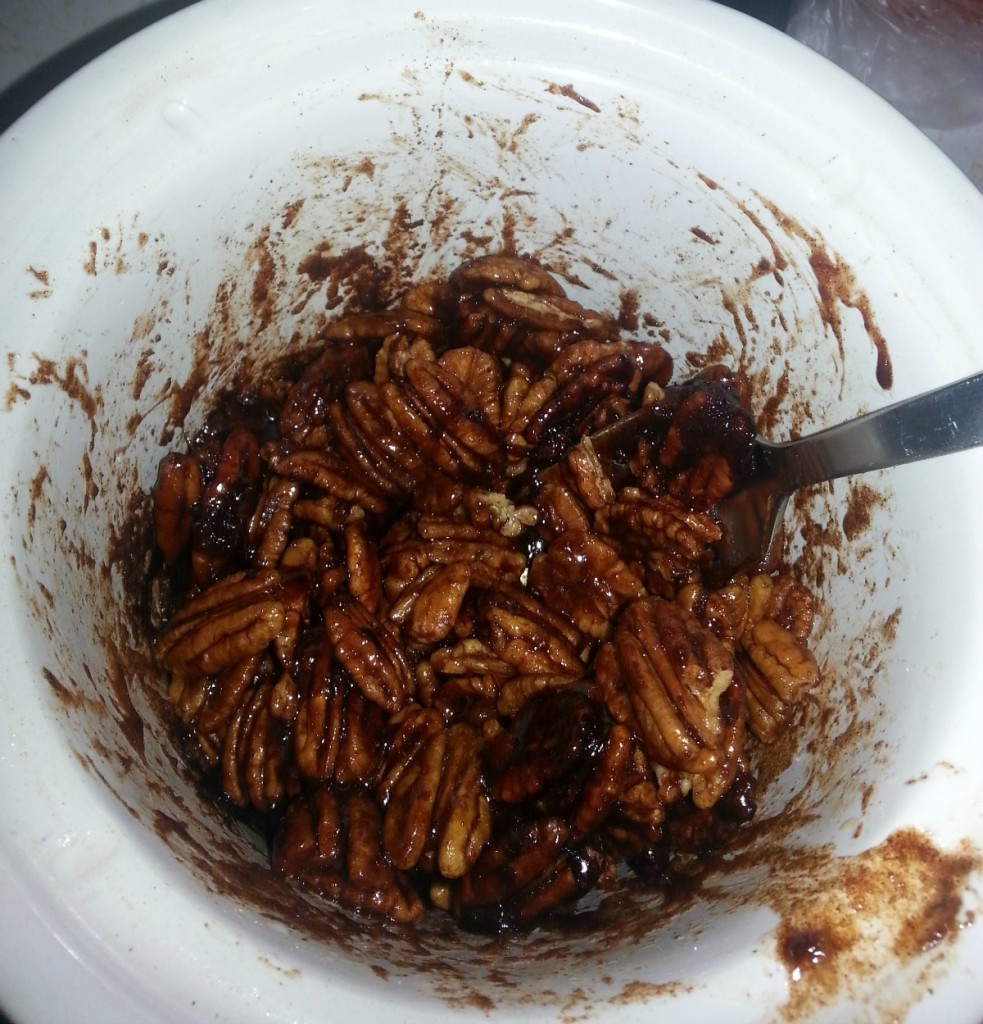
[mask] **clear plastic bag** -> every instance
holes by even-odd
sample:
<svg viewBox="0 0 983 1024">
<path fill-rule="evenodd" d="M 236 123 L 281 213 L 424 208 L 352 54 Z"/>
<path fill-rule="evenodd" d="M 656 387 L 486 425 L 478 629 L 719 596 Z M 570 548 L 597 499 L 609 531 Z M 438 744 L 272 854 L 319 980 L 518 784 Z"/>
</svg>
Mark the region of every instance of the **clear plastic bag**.
<svg viewBox="0 0 983 1024">
<path fill-rule="evenodd" d="M 921 129 L 953 130 L 983 123 L 983 0 L 793 0 L 787 30 L 792 36 L 836 62 L 890 102 Z"/>
</svg>

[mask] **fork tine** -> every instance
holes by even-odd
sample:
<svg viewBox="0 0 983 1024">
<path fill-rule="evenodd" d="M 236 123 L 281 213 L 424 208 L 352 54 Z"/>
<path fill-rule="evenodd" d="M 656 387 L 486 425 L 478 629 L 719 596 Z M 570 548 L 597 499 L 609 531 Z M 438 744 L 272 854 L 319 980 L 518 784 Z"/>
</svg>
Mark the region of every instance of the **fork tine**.
<svg viewBox="0 0 983 1024">
<path fill-rule="evenodd" d="M 766 472 L 744 487 L 723 499 L 717 506 L 717 518 L 722 530 L 722 537 L 717 546 L 719 562 L 722 568 L 735 571 L 742 568 L 752 568 L 764 571 L 772 570 L 779 560 L 784 532 L 784 521 L 790 494 L 782 491 L 777 479 Z"/>
</svg>

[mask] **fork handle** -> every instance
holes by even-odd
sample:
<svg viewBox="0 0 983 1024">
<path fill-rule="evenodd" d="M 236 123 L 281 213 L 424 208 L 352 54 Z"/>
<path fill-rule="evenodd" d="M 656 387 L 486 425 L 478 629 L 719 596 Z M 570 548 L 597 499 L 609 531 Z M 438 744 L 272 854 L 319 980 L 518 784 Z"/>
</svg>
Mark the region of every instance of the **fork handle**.
<svg viewBox="0 0 983 1024">
<path fill-rule="evenodd" d="M 932 458 L 983 445 L 983 371 L 939 388 L 901 401 L 857 418 L 793 441 L 777 444 L 760 442 L 774 461 L 780 463 L 784 481 L 794 489 L 829 480 Z"/>
</svg>

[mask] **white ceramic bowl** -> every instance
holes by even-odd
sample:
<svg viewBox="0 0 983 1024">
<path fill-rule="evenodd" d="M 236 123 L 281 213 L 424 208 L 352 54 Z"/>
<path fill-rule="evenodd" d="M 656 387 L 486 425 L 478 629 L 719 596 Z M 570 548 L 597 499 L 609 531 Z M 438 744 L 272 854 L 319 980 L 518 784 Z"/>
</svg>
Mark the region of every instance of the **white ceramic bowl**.
<svg viewBox="0 0 983 1024">
<path fill-rule="evenodd" d="M 974 371 L 983 360 L 983 290 L 979 286 L 983 199 L 909 124 L 835 68 L 769 28 L 700 0 L 450 3 L 206 0 L 138 35 L 73 77 L 16 124 L 0 141 L 0 334 L 6 354 L 2 445 L 4 710 L 0 723 L 0 999 L 18 1020 L 125 1021 L 499 1020 L 740 1021 L 887 1019 L 978 1021 L 983 1010 L 980 852 L 983 848 L 981 635 L 983 455 L 971 453 L 828 488 L 797 506 L 796 560 L 824 608 L 815 646 L 828 678 L 796 755 L 765 789 L 763 835 L 673 917 L 639 896 L 608 907 L 595 935 L 540 932 L 492 944 L 431 925 L 410 938 L 380 927 L 359 932 L 286 899 L 254 837 L 229 827 L 198 793 L 160 725 L 162 702 L 132 604 L 140 573 L 127 558 L 132 498 L 149 488 L 177 415 L 193 426 L 236 369 L 297 343 L 323 313 L 329 281 L 298 269 L 305 255 L 363 247 L 389 269 L 388 288 L 505 242 L 541 256 L 593 305 L 616 311 L 627 289 L 655 316 L 640 331 L 665 336 L 679 363 L 708 350 L 753 369 L 764 396 L 787 384 L 787 397 L 766 418 L 774 434 L 831 422 Z"/>
</svg>

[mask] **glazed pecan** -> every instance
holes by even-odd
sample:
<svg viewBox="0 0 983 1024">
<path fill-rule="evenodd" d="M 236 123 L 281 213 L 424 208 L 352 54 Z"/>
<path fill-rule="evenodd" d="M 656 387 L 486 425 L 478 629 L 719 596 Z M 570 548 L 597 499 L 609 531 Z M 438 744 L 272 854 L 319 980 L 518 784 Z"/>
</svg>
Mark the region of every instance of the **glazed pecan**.
<svg viewBox="0 0 983 1024">
<path fill-rule="evenodd" d="M 662 826 L 666 817 L 666 803 L 648 760 L 639 746 L 634 744 L 631 760 L 626 769 L 624 783 L 618 798 L 616 815 L 623 829 L 626 825 L 637 839 L 642 839 L 645 844 L 659 843 L 663 837 Z"/>
<path fill-rule="evenodd" d="M 561 295 L 542 292 L 525 291 L 517 288 L 487 288 L 483 293 L 484 300 L 492 309 L 508 319 L 537 330 L 576 334 L 583 337 L 605 339 L 610 335 L 612 328 L 611 322 L 597 312 L 586 309 L 578 303 Z"/>
<path fill-rule="evenodd" d="M 513 671 L 512 665 L 496 656 L 488 644 L 475 637 L 469 637 L 452 646 L 441 646 L 430 655 L 430 664 L 436 672 L 446 675 L 456 676 L 467 675 L 490 675 L 508 677 Z"/>
<path fill-rule="evenodd" d="M 385 577 L 384 587 L 387 598 L 395 604 L 407 585 L 417 579 L 424 570 L 434 564 L 442 566 L 469 565 L 473 580 L 480 576 L 486 579 L 517 583 L 526 567 L 526 555 L 517 538 L 507 537 L 494 528 L 477 526 L 460 517 L 428 514 L 404 520 L 403 529 L 390 533 L 382 547 L 382 564 Z"/>
<path fill-rule="evenodd" d="M 381 572 L 377 547 L 371 540 L 364 519 L 346 524 L 344 531 L 349 592 L 370 612 L 374 614 L 378 611 L 382 599 Z"/>
<path fill-rule="evenodd" d="M 290 804 L 274 839 L 271 864 L 278 872 L 298 878 L 306 885 L 350 909 L 383 915 L 401 923 L 412 923 L 423 915 L 423 906 L 418 896 L 399 871 L 391 865 L 382 848 L 382 812 L 371 796 L 356 790 L 340 791 L 327 786 L 317 786 Z"/>
<path fill-rule="evenodd" d="M 254 550 L 253 564 L 258 570 L 275 567 L 290 542 L 290 532 L 293 522 L 293 507 L 300 493 L 300 487 L 297 482 L 272 475 L 266 482 L 263 493 L 250 526 L 250 543 Z"/>
<path fill-rule="evenodd" d="M 550 273 L 538 262 L 523 257 L 504 254 L 498 254 L 469 260 L 457 268 L 450 276 L 450 283 L 462 290 L 483 290 L 488 286 L 510 287 L 529 292 L 541 292 L 545 294 L 562 296 L 564 292 L 562 287 Z"/>
<path fill-rule="evenodd" d="M 411 337 L 395 334 L 385 339 L 376 356 L 373 380 L 376 385 L 389 381 L 403 381 L 405 377 L 405 368 L 407 361 L 412 358 L 432 362 L 438 358 L 433 346 L 428 340 L 418 337 Z"/>
<path fill-rule="evenodd" d="M 575 834 L 590 835 L 603 825 L 610 814 L 619 806 L 624 806 L 626 798 L 625 790 L 630 776 L 635 748 L 631 730 L 625 725 L 615 724 L 608 730 L 600 751 L 595 758 L 591 773 L 583 785 L 579 803 L 572 818 L 572 829 Z"/>
<path fill-rule="evenodd" d="M 547 373 L 561 384 L 565 384 L 587 372 L 593 372 L 599 366 L 616 367 L 619 379 L 623 376 L 626 393 L 637 396 L 649 383 L 662 386 L 668 383 L 672 370 L 672 360 L 668 353 L 657 344 L 619 341 L 608 342 L 591 339 L 568 345 L 550 364 Z M 631 369 L 627 372 L 622 368 L 626 365 Z"/>
<path fill-rule="evenodd" d="M 301 669 L 297 679 L 298 699 L 292 737 L 292 755 L 297 771 L 303 778 L 319 782 L 335 781 L 343 786 L 375 780 L 382 761 L 385 714 L 379 706 L 366 698 L 341 668 L 333 662 L 329 648 L 325 642 L 301 659 Z"/>
<path fill-rule="evenodd" d="M 343 501 L 357 504 L 370 511 L 381 513 L 385 507 L 385 502 L 378 492 L 361 482 L 352 479 L 348 466 L 341 458 L 326 449 L 318 448 L 306 448 L 294 449 L 283 443 L 275 442 L 264 447 L 264 454 L 272 470 L 280 476 L 311 486 Z"/>
<path fill-rule="evenodd" d="M 582 435 L 594 426 L 594 413 L 613 395 L 618 395 L 627 390 L 634 369 L 628 356 L 612 346 L 590 346 L 589 351 L 598 357 L 584 367 L 574 362 L 570 372 L 555 372 L 552 364 L 544 382 L 555 381 L 552 385 L 531 388 L 523 412 L 525 423 L 513 421 L 510 425 L 512 436 L 518 434 L 517 427 L 522 426 L 521 435 L 512 444 L 513 449 L 524 446 L 528 457 L 539 463 L 554 462 L 564 455 Z M 534 399 L 542 399 L 531 409 Z M 563 360 L 562 354 L 556 362 Z"/>
<path fill-rule="evenodd" d="M 535 814 L 564 814 L 578 803 L 581 783 L 592 769 L 597 750 L 603 741 L 605 726 L 600 707 L 581 692 L 567 688 L 557 692 L 539 694 L 531 699 L 507 732 L 499 735 L 488 753 L 492 768 L 490 791 L 496 800 L 509 805 L 535 800 Z"/>
<path fill-rule="evenodd" d="M 280 435 L 298 447 L 323 447 L 329 438 L 326 425 L 330 406 L 341 398 L 350 381 L 367 379 L 371 375 L 372 365 L 371 349 L 362 340 L 338 340 L 325 347 L 322 353 L 304 369 L 289 391 L 281 406 L 278 421 Z"/>
<path fill-rule="evenodd" d="M 244 807 L 250 804 L 259 811 L 268 812 L 280 804 L 286 795 L 286 770 L 289 745 L 289 726 L 295 710 L 295 692 L 290 677 L 284 677 L 274 686 L 264 682 L 251 692 L 248 699 L 242 700 L 229 721 L 223 739 L 221 754 L 221 779 L 223 791 L 236 804 Z"/>
<path fill-rule="evenodd" d="M 771 575 L 759 572 L 748 582 L 748 620 L 752 624 L 769 618 L 788 631 L 797 641 L 804 642 L 810 634 L 814 618 L 814 602 L 811 594 L 788 574 Z"/>
<path fill-rule="evenodd" d="M 502 358 L 511 358 L 525 353 L 527 336 L 531 333 L 528 328 L 499 314 L 488 305 L 480 294 L 465 294 L 460 297 L 456 307 L 452 333 L 461 341 Z"/>
<path fill-rule="evenodd" d="M 584 641 L 579 633 L 563 616 L 551 611 L 531 594 L 517 587 L 500 587 L 484 593 L 477 610 L 482 632 L 489 632 L 491 649 L 510 670 L 508 678 L 499 681 L 494 692 L 498 712 L 507 717 L 514 717 L 531 698 L 541 693 L 564 688 L 584 674 L 586 668 L 579 652 Z"/>
<path fill-rule="evenodd" d="M 425 467 L 425 461 L 415 444 L 401 434 L 391 422 L 378 388 L 374 383 L 355 382 L 345 391 L 344 403 L 332 406 L 329 414 L 333 439 L 350 466 L 379 493 L 400 498 L 408 496 L 419 483 Z"/>
<path fill-rule="evenodd" d="M 233 715 L 240 705 L 244 695 L 263 678 L 261 655 L 257 654 L 244 659 L 212 678 L 208 678 L 205 698 L 194 717 L 194 731 L 199 742 L 205 750 L 216 750 L 221 747 L 226 728 Z"/>
<path fill-rule="evenodd" d="M 166 564 L 171 565 L 183 554 L 191 538 L 194 510 L 202 491 L 201 469 L 198 460 L 190 456 L 172 453 L 163 458 L 159 466 L 157 479 L 153 491 L 153 518 L 156 544 L 162 555 Z"/>
<path fill-rule="evenodd" d="M 737 668 L 746 684 L 749 727 L 759 739 L 772 743 L 788 726 L 796 707 L 819 681 L 819 668 L 806 643 L 814 618 L 813 600 L 807 590 L 786 574 L 775 576 L 759 572 L 750 579 L 739 577 L 728 586 L 707 598 L 703 613 L 704 621 L 717 617 L 717 633 L 735 637 L 737 645 Z M 729 613 L 734 624 L 724 632 L 720 626 Z M 743 608 L 743 616 L 734 614 Z"/>
<path fill-rule="evenodd" d="M 559 611 L 590 638 L 605 639 L 610 633 L 614 618 L 626 603 L 643 595 L 645 590 L 639 575 L 620 557 L 617 550 L 595 533 L 571 530 L 563 533 L 540 555 L 533 560 L 529 574 L 529 584 L 546 605 Z"/>
<path fill-rule="evenodd" d="M 551 374 L 535 375 L 533 369 L 525 363 L 515 362 L 510 368 L 503 395 L 500 422 L 508 456 L 514 466 L 524 466 L 530 446 L 525 433 L 531 421 L 546 405 L 559 387 L 558 381 Z"/>
<path fill-rule="evenodd" d="M 564 675 L 572 678 L 580 676 L 585 671 L 580 649 L 584 646 L 582 636 L 562 615 L 558 614 L 523 588 L 515 586 L 500 586 L 484 594 L 478 611 L 489 632 L 492 649 L 518 673 Z"/>
<path fill-rule="evenodd" d="M 641 376 L 633 359 L 633 349 L 620 343 L 606 343 L 598 341 L 573 341 L 562 349 L 540 376 L 523 363 L 512 363 L 503 399 L 502 427 L 510 457 L 514 460 L 528 457 L 539 463 L 554 462 L 577 442 L 585 431 L 601 426 L 612 414 L 625 413 L 627 396 L 640 384 Z M 620 403 L 615 411 L 610 408 L 611 402 Z"/>
<path fill-rule="evenodd" d="M 603 467 L 589 436 L 586 436 L 568 452 L 566 458 L 567 478 L 570 482 L 574 492 L 587 508 L 597 510 L 614 501 L 615 493 L 611 481 Z"/>
<path fill-rule="evenodd" d="M 208 583 L 220 577 L 233 562 L 242 557 L 248 547 L 249 526 L 260 494 L 260 449 L 255 436 L 249 429 L 240 426 L 230 429 L 221 443 L 214 446 L 207 470 L 203 467 L 201 492 L 195 506 L 191 534 L 191 567 L 197 583 Z"/>
<path fill-rule="evenodd" d="M 422 700 L 439 710 L 448 721 L 470 720 L 476 723 L 494 711 L 494 703 L 505 681 L 511 678 L 513 671 L 512 666 L 496 656 L 485 642 L 473 636 L 461 640 L 452 646 L 443 645 L 434 650 L 427 662 L 422 662 L 418 668 Z"/>
<path fill-rule="evenodd" d="M 390 717 L 385 738 L 385 760 L 376 782 L 375 793 L 381 805 L 386 806 L 390 800 L 395 785 L 417 758 L 423 748 L 433 736 L 444 731 L 446 723 L 442 715 L 435 709 L 412 703 Z"/>
<path fill-rule="evenodd" d="M 383 829 L 385 848 L 393 864 L 406 870 L 420 865 L 449 879 L 459 878 L 470 869 L 491 835 L 491 809 L 485 790 L 480 759 L 482 744 L 480 736 L 474 728 L 464 723 L 433 732 L 418 747 L 390 788 Z"/>
<path fill-rule="evenodd" d="M 448 739 L 448 733 L 440 718 L 438 729 L 432 733 L 413 751 L 413 755 L 401 762 L 399 776 L 389 785 L 383 827 L 383 843 L 390 861 L 398 868 L 406 870 L 417 866 L 425 854 L 429 855 L 431 870 L 433 857 L 433 813 L 442 779 Z"/>
<path fill-rule="evenodd" d="M 323 329 L 322 336 L 329 341 L 352 341 L 381 340 L 394 335 L 406 335 L 433 339 L 441 333 L 441 325 L 439 320 L 407 308 L 389 311 L 368 312 L 352 314 L 331 322 Z"/>
<path fill-rule="evenodd" d="M 737 760 L 743 735 L 743 686 L 735 679 L 733 655 L 729 649 L 691 614 L 664 599 L 653 597 L 634 602 L 624 613 L 614 633 L 614 643 L 641 740 L 651 761 L 663 767 L 691 775 L 694 804 L 710 808 L 729 787 L 737 771 Z"/>
<path fill-rule="evenodd" d="M 511 539 L 519 537 L 524 531 L 536 525 L 539 520 L 539 514 L 536 508 L 530 505 L 517 506 L 503 494 L 497 492 L 471 489 L 464 494 L 463 504 L 473 525 L 480 529 L 492 528 L 506 538 Z"/>
<path fill-rule="evenodd" d="M 408 658 L 396 633 L 389 625 L 373 616 L 366 608 L 355 600 L 339 598 L 323 609 L 324 626 L 335 656 L 356 685 L 368 699 L 389 712 L 397 711 L 413 696 L 414 678 Z"/>
<path fill-rule="evenodd" d="M 250 577 L 244 572 L 236 573 L 216 583 L 191 600 L 174 616 L 158 641 L 157 656 L 160 663 L 167 670 L 193 676 L 216 674 L 265 649 L 283 628 L 285 616 L 279 573 L 269 570 Z"/>
<path fill-rule="evenodd" d="M 283 623 L 273 642 L 273 649 L 281 665 L 292 671 L 294 658 L 301 629 L 308 620 L 312 594 L 315 588 L 315 575 L 304 562 L 294 567 L 290 566 L 295 558 L 309 557 L 312 552 L 297 545 L 289 547 L 281 559 L 280 574 L 280 597 L 283 607 Z"/>
<path fill-rule="evenodd" d="M 410 287 L 403 296 L 400 304 L 404 309 L 423 314 L 428 317 L 443 322 L 449 317 L 459 297 L 458 292 L 448 281 L 433 281 Z"/>
<path fill-rule="evenodd" d="M 501 716 L 513 718 L 519 715 L 533 699 L 551 693 L 568 689 L 580 677 L 553 672 L 551 673 L 523 673 L 510 676 L 503 681 L 499 681 L 489 696 L 494 696 L 496 709 Z"/>
<path fill-rule="evenodd" d="M 572 487 L 557 480 L 552 480 L 543 484 L 536 496 L 536 504 L 545 535 L 554 537 L 567 531 L 584 533 L 592 530 L 592 519 L 583 500 Z"/>
<path fill-rule="evenodd" d="M 668 595 L 683 585 L 698 578 L 698 573 L 713 561 L 712 545 L 721 538 L 720 528 L 709 515 L 689 510 L 677 500 L 666 495 L 654 496 L 634 487 L 625 487 L 620 490 L 615 501 L 599 509 L 595 517 L 595 524 L 600 533 L 617 541 L 624 556 L 640 563 L 646 570 L 646 582 L 650 589 Z"/>
<path fill-rule="evenodd" d="M 677 604 L 696 616 L 717 636 L 729 646 L 734 647 L 747 628 L 749 612 L 749 581 L 745 576 L 739 576 L 723 587 L 708 590 L 697 582 L 687 584 L 678 591 L 675 598 Z"/>
<path fill-rule="evenodd" d="M 595 887 L 602 871 L 604 858 L 590 846 L 572 844 L 569 826 L 557 818 L 545 818 L 515 826 L 487 846 L 472 869 L 456 885 L 451 896 L 451 912 L 465 929 L 488 932 L 511 930 L 525 925 L 559 906 L 574 901 Z"/>
<path fill-rule="evenodd" d="M 636 749 L 631 730 L 625 725 L 608 723 L 602 708 L 581 689 L 570 687 L 558 692 L 537 694 L 527 704 L 508 730 L 497 730 L 487 738 L 487 761 L 489 765 L 491 794 L 496 801 L 511 808 L 521 818 L 560 817 L 571 826 L 571 836 L 593 836 L 622 799 Z"/>
<path fill-rule="evenodd" d="M 409 358 L 404 366 L 405 382 L 386 382 L 380 386 L 380 395 L 388 414 L 424 457 L 449 476 L 476 481 L 493 479 L 505 455 L 497 432 L 498 408 L 498 367 L 491 356 L 472 347 L 446 353 L 437 361 Z"/>
<path fill-rule="evenodd" d="M 471 346 L 466 346 L 445 351 L 434 366 L 434 374 L 452 390 L 451 399 L 462 406 L 465 401 L 479 411 L 485 423 L 497 430 L 500 418 L 500 395 L 502 387 L 502 373 L 499 361 L 486 352 Z M 411 365 L 422 367 L 426 365 L 423 361 L 416 361 Z M 475 420 L 475 413 L 470 413 L 470 420 Z M 407 378 L 411 376 L 408 367 Z"/>
<path fill-rule="evenodd" d="M 435 565 L 430 567 L 412 584 L 404 590 L 397 605 L 390 610 L 390 620 L 403 623 L 407 634 L 418 644 L 436 644 L 449 636 L 457 623 L 472 580 L 472 570 L 466 563 L 454 562 L 447 565 Z"/>
</svg>

